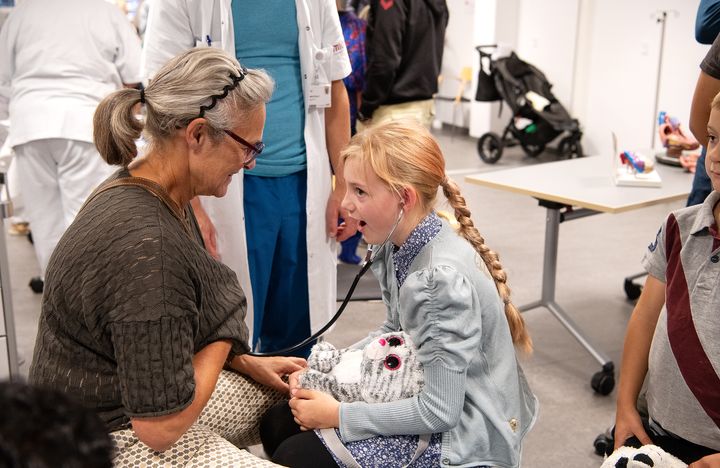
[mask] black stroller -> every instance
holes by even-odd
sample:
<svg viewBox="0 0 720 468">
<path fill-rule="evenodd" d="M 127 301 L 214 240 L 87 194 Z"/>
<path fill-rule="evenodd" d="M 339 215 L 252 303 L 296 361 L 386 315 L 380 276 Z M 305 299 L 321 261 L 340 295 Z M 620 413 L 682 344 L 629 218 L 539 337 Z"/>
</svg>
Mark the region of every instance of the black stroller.
<svg viewBox="0 0 720 468">
<path fill-rule="evenodd" d="M 519 59 L 514 52 L 509 56 L 493 60 L 492 53 L 497 45 L 477 46 L 480 57 L 480 67 L 476 100 L 481 101 L 494 101 L 501 100 L 509 105 L 513 114 L 501 137 L 492 132 L 484 133 L 478 141 L 478 153 L 483 161 L 490 164 L 496 163 L 502 155 L 504 148 L 519 144 L 528 156 L 535 157 L 544 151 L 545 146 L 561 134 L 565 134 L 558 146 L 558 155 L 564 158 L 583 157 L 583 151 L 580 141 L 582 134 L 578 120 L 572 118 L 551 92 L 551 85 L 542 72 L 532 65 Z M 487 58 L 487 71 L 483 68 Z"/>
</svg>

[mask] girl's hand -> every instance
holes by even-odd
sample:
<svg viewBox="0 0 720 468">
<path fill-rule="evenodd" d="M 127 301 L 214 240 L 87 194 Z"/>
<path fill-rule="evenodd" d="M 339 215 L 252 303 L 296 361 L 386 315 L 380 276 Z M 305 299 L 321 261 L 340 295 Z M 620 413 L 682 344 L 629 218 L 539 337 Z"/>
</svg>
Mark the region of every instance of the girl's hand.
<svg viewBox="0 0 720 468">
<path fill-rule="evenodd" d="M 240 355 L 233 358 L 230 364 L 231 368 L 250 377 L 257 382 L 276 389 L 288 395 L 290 389 L 288 384 L 281 380 L 283 376 L 290 375 L 300 370 L 304 369 L 307 364 L 305 359 L 297 357 L 261 357 L 246 355 Z"/>
<path fill-rule="evenodd" d="M 616 416 L 615 432 L 614 435 L 615 441 L 614 448 L 616 449 L 623 445 L 626 440 L 634 436 L 638 438 L 643 445 L 651 444 L 653 443 L 645 431 L 639 413 L 635 407 L 622 410 L 618 408 Z"/>
<path fill-rule="evenodd" d="M 299 384 L 299 378 L 300 374 L 301 374 L 307 370 L 307 368 L 303 368 L 303 369 L 296 371 L 289 375 L 288 382 L 291 393 L 293 389 L 297 389 L 301 388 Z"/>
<path fill-rule="evenodd" d="M 291 391 L 291 399 L 289 403 L 295 421 L 303 431 L 312 429 L 335 428 L 339 426 L 339 412 L 340 404 L 334 397 L 327 393 L 315 390 L 299 389 L 296 388 Z"/>
</svg>

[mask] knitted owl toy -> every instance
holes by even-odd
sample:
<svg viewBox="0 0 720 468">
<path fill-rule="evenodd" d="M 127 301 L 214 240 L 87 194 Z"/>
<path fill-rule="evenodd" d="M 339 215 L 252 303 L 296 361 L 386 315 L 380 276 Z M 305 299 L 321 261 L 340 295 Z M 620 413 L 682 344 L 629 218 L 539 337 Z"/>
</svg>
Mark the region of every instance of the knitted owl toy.
<svg viewBox="0 0 720 468">
<path fill-rule="evenodd" d="M 688 466 L 677 458 L 654 445 L 645 445 L 639 448 L 624 446 L 620 447 L 611 454 L 604 462 L 600 468 L 613 468 L 617 467 L 626 468 L 684 468 Z"/>
<path fill-rule="evenodd" d="M 416 350 L 409 336 L 403 332 L 391 332 L 379 336 L 370 341 L 363 349 L 337 349 L 331 344 L 324 342 L 319 343 L 314 346 L 307 361 L 309 368 L 299 376 L 300 387 L 324 391 L 333 395 L 337 400 L 342 402 L 363 401 L 370 403 L 385 402 L 408 398 L 419 393 L 423 385 L 423 369 L 417 358 Z"/>
</svg>

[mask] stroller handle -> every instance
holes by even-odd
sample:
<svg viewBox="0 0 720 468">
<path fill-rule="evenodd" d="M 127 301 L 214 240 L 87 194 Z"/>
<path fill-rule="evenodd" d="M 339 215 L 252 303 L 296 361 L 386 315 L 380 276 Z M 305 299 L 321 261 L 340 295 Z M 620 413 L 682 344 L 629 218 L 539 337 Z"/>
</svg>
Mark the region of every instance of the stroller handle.
<svg viewBox="0 0 720 468">
<path fill-rule="evenodd" d="M 491 57 L 494 50 L 497 49 L 498 45 L 496 44 L 488 44 L 484 45 L 479 45 L 474 48 L 477 50 L 481 57 Z M 486 52 L 484 49 L 490 49 L 492 50 Z"/>
</svg>

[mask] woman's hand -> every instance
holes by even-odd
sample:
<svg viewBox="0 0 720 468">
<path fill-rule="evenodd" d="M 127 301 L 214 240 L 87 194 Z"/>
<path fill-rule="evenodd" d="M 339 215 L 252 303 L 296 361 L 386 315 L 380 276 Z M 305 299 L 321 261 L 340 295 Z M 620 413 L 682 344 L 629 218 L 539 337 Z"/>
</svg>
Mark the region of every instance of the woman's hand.
<svg viewBox="0 0 720 468">
<path fill-rule="evenodd" d="M 643 445 L 651 444 L 653 443 L 647 434 L 643 426 L 641 418 L 636 408 L 629 407 L 622 410 L 618 408 L 616 416 L 616 420 L 614 436 L 615 441 L 614 448 L 616 449 L 623 445 L 626 440 L 634 436 L 638 438 Z"/>
<path fill-rule="evenodd" d="M 199 226 L 205 246 L 209 254 L 214 258 L 219 261 L 221 260 L 217 247 L 217 232 L 210 218 L 204 209 L 198 197 L 194 197 L 191 201 L 192 208 Z"/>
<path fill-rule="evenodd" d="M 689 465 L 688 468 L 720 468 L 720 453 L 704 457 L 701 459 Z"/>
<path fill-rule="evenodd" d="M 287 394 L 289 393 L 289 385 L 282 380 L 283 376 L 289 375 L 305 368 L 307 364 L 305 359 L 297 357 L 282 357 L 278 356 L 268 357 L 263 357 L 251 356 L 246 354 L 234 357 L 230 364 L 231 368 L 250 377 L 257 382 L 276 389 Z"/>
<path fill-rule="evenodd" d="M 295 422 L 300 426 L 301 430 L 332 428 L 339 427 L 339 414 L 340 404 L 334 397 L 327 393 L 320 391 L 294 388 L 290 391 L 292 397 L 289 403 Z"/>
</svg>

